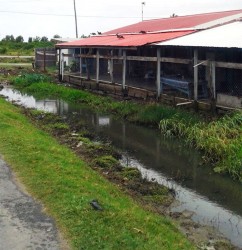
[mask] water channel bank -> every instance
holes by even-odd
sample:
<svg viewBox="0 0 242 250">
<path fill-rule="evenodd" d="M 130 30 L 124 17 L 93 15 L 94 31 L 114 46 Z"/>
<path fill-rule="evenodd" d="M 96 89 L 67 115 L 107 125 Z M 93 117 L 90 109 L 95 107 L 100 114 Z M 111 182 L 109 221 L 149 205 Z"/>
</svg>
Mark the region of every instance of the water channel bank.
<svg viewBox="0 0 242 250">
<path fill-rule="evenodd" d="M 62 116 L 74 115 L 86 120 L 89 125 L 96 133 L 100 140 L 110 140 L 114 146 L 120 149 L 123 153 L 123 162 L 128 165 L 135 166 L 141 170 L 143 175 L 167 186 L 174 189 L 178 203 L 171 208 L 172 212 L 185 210 L 191 212 L 189 216 L 195 221 L 204 224 L 213 226 L 228 237 L 236 246 L 242 246 L 241 239 L 241 206 L 242 202 L 241 185 L 233 182 L 228 178 L 214 174 L 209 167 L 201 167 L 199 164 L 201 156 L 191 148 L 187 148 L 183 143 L 176 140 L 168 140 L 160 137 L 159 132 L 117 120 L 110 116 L 103 114 L 94 113 L 80 106 L 52 99 L 38 101 L 31 97 L 22 95 L 18 92 L 10 89 L 2 89 L 1 94 L 9 97 L 13 100 L 27 106 L 45 110 L 56 113 Z"/>
<path fill-rule="evenodd" d="M 66 100 L 64 101 L 80 104 L 85 104 L 98 112 L 106 112 L 113 114 L 117 117 L 123 118 L 133 123 L 160 128 L 162 134 L 166 136 L 181 138 L 187 144 L 200 150 L 203 154 L 203 161 L 208 162 L 211 168 L 216 172 L 222 174 L 228 174 L 233 178 L 242 181 L 242 115 L 241 111 L 227 113 L 227 115 L 215 116 L 205 115 L 201 113 L 196 113 L 179 108 L 161 105 L 160 103 L 156 102 L 149 103 L 145 102 L 135 102 L 131 100 L 128 101 L 124 99 L 117 101 L 109 97 L 99 95 L 106 93 L 100 92 L 96 94 L 81 90 L 77 90 L 62 84 L 50 83 L 50 80 L 45 75 L 37 74 L 27 74 L 13 79 L 14 85 L 27 93 L 37 95 L 40 97 L 47 97 Z"/>
<path fill-rule="evenodd" d="M 1 130 L 0 137 L 0 151 L 4 156 L 5 161 L 9 164 L 21 181 L 32 195 L 43 203 L 48 214 L 55 219 L 57 226 L 75 249 L 166 249 L 189 250 L 194 249 L 194 245 L 189 242 L 178 230 L 171 220 L 143 208 L 143 206 L 122 191 L 120 187 L 111 183 L 80 158 L 71 150 L 57 142 L 57 140 L 42 130 L 33 125 L 28 118 L 20 112 L 25 110 L 8 103 L 0 97 L 0 126 Z M 65 129 L 67 125 L 57 122 L 56 127 Z M 98 209 L 95 204 L 100 204 L 102 210 Z M 91 144 L 101 149 L 98 144 Z M 36 114 L 38 111 L 32 111 Z"/>
</svg>

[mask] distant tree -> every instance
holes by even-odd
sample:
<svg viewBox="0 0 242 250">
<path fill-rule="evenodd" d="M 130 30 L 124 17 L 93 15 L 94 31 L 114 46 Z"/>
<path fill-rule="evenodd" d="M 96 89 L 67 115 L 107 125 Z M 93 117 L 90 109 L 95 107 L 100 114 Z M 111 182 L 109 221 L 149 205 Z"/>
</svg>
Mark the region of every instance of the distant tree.
<svg viewBox="0 0 242 250">
<path fill-rule="evenodd" d="M 57 34 L 52 37 L 54 38 L 61 38 L 61 36 Z"/>
<path fill-rule="evenodd" d="M 17 36 L 15 40 L 16 42 L 20 43 L 24 42 L 24 40 L 23 36 L 19 35 L 21 36 Z"/>
<path fill-rule="evenodd" d="M 87 36 L 83 34 L 82 33 L 81 38 L 85 38 L 90 37 L 90 36 L 91 35 Z"/>
<path fill-rule="evenodd" d="M 28 43 L 32 43 L 33 42 L 33 38 L 31 37 L 28 38 Z"/>
<path fill-rule="evenodd" d="M 44 36 L 43 36 L 40 41 L 43 42 L 48 42 L 48 37 Z"/>
<path fill-rule="evenodd" d="M 13 42 L 15 41 L 15 39 L 13 35 L 6 35 L 6 37 L 2 39 L 2 41 Z"/>
<path fill-rule="evenodd" d="M 35 36 L 37 37 L 33 38 L 33 41 L 36 42 L 40 42 L 41 38 L 39 36 Z"/>
</svg>

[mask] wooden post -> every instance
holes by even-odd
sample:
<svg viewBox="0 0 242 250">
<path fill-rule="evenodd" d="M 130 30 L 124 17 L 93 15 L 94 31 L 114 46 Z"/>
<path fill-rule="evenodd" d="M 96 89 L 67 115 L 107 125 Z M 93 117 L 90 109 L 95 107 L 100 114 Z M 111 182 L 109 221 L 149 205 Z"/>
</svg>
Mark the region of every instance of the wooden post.
<svg viewBox="0 0 242 250">
<path fill-rule="evenodd" d="M 99 81 L 99 76 L 100 66 L 99 62 L 100 60 L 100 56 L 99 49 L 97 49 L 96 54 L 96 83 L 100 82 Z"/>
<path fill-rule="evenodd" d="M 61 81 L 61 49 L 59 49 L 59 59 L 58 57 L 59 65 L 59 81 Z"/>
<path fill-rule="evenodd" d="M 90 76 L 89 65 L 89 58 L 86 57 L 85 59 L 86 69 L 86 79 L 89 80 L 90 80 Z M 85 51 L 85 54 L 89 54 L 90 50 L 90 49 L 87 51 Z"/>
<path fill-rule="evenodd" d="M 62 53 L 61 56 L 61 69 L 62 73 L 61 71 L 62 78 L 62 82 L 64 78 L 64 53 Z"/>
<path fill-rule="evenodd" d="M 161 86 L 161 53 L 160 48 L 157 48 L 157 74 L 156 78 L 157 90 L 157 100 L 160 96 L 161 92 L 163 92 L 163 88 Z"/>
<path fill-rule="evenodd" d="M 123 50 L 123 68 L 122 83 L 122 89 L 125 90 L 126 76 L 126 61 L 127 63 L 126 58 L 126 50 Z"/>
<path fill-rule="evenodd" d="M 82 77 L 82 57 L 80 56 L 79 62 L 80 64 L 79 71 L 80 69 L 80 77 Z M 82 50 L 80 47 L 80 55 L 82 54 Z"/>
<path fill-rule="evenodd" d="M 35 66 L 39 65 L 37 63 L 38 57 L 37 53 L 37 49 L 33 50 L 35 51 L 34 62 L 33 60 L 32 65 L 33 69 L 37 67 Z"/>
<path fill-rule="evenodd" d="M 46 69 L 46 48 L 44 48 L 43 57 L 43 68 L 45 69 L 43 69 L 45 73 Z"/>
<path fill-rule="evenodd" d="M 197 67 L 198 61 L 198 49 L 194 49 L 194 100 L 197 101 L 198 97 L 198 65 Z"/>
<path fill-rule="evenodd" d="M 210 60 L 209 63 L 209 84 L 211 95 L 211 110 L 213 113 L 214 115 L 216 112 L 216 95 L 215 78 L 215 71 L 216 67 L 215 66 L 215 62 L 214 60 Z"/>
<path fill-rule="evenodd" d="M 111 83 L 114 83 L 113 68 L 114 61 L 113 58 L 113 50 L 111 50 L 111 55 L 110 66 L 110 70 L 109 74 L 110 72 L 110 77 Z"/>
<path fill-rule="evenodd" d="M 211 63 L 211 67 L 212 81 L 213 95 L 213 97 L 216 101 L 216 70 L 215 61 L 212 61 Z"/>
</svg>

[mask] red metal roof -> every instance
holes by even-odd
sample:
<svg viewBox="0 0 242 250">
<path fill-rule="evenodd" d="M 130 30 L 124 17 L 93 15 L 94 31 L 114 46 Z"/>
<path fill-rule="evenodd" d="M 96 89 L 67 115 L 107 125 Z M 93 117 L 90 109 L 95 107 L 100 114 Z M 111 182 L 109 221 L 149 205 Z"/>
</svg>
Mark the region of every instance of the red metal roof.
<svg viewBox="0 0 242 250">
<path fill-rule="evenodd" d="M 190 28 L 194 28 L 195 26 L 210 22 L 218 19 L 223 18 L 241 13 L 242 13 L 242 10 L 232 10 L 234 11 L 229 11 L 210 13 L 200 14 L 185 16 L 179 16 L 171 18 L 166 18 L 150 20 L 144 21 L 134 24 L 106 32 L 103 34 L 131 33 L 133 33 L 143 31 L 150 32 L 166 30 L 183 29 Z"/>
<path fill-rule="evenodd" d="M 146 34 L 125 34 L 121 36 L 124 38 L 119 38 L 115 35 L 101 36 L 96 36 L 79 40 L 66 43 L 57 44 L 56 47 L 64 48 L 69 47 L 67 48 L 74 47 L 132 47 L 141 46 L 152 43 L 161 41 L 165 41 L 171 39 L 183 36 L 191 33 L 195 31 L 177 31 L 175 32 L 166 32 L 162 33 Z"/>
<path fill-rule="evenodd" d="M 183 36 L 194 32 L 201 27 L 198 26 L 204 25 L 203 29 L 208 28 L 230 22 L 235 20 L 242 16 L 242 10 L 232 10 L 234 11 L 229 11 L 210 13 L 201 14 L 186 16 L 182 16 L 144 21 L 131 25 L 110 31 L 103 34 L 103 35 L 91 37 L 66 43 L 57 44 L 56 47 L 59 48 L 84 47 L 135 47 L 153 43 L 160 42 Z M 123 38 L 119 38 L 116 34 L 122 34 Z M 152 32 L 150 33 L 145 33 L 146 32 Z M 140 33 L 143 31 L 144 33 Z"/>
</svg>

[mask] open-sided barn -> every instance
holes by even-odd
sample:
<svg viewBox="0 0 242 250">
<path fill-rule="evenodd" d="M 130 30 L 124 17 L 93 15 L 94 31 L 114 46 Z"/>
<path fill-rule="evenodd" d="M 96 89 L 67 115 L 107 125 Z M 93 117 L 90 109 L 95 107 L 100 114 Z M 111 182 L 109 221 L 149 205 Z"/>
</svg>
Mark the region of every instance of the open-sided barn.
<svg viewBox="0 0 242 250">
<path fill-rule="evenodd" d="M 61 79 L 87 87 L 114 93 L 146 98 L 150 97 L 165 98 L 181 102 L 190 103 L 180 98 L 198 101 L 202 100 L 206 102 L 224 106 L 242 108 L 242 36 L 240 31 L 242 26 L 242 10 L 228 11 L 166 18 L 144 21 L 87 38 L 55 45 L 59 52 L 60 67 L 59 72 Z M 73 58 L 72 72 L 65 70 L 64 61 L 69 57 Z M 63 49 L 74 49 L 75 54 L 64 54 Z M 91 80 L 84 82 L 83 79 Z"/>
</svg>

